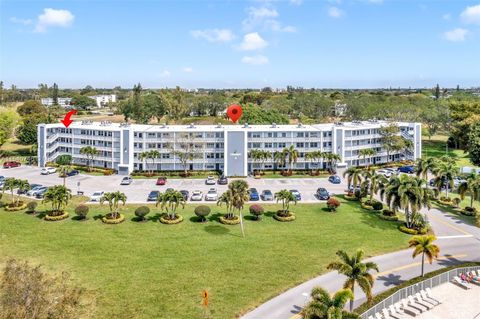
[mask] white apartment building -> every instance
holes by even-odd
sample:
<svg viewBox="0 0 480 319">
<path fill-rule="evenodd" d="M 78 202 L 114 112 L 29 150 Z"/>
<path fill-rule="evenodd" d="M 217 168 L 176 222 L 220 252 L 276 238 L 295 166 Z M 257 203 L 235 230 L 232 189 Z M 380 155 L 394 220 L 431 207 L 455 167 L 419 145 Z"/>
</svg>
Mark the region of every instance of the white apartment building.
<svg viewBox="0 0 480 319">
<path fill-rule="evenodd" d="M 388 122 L 372 120 L 368 121 L 307 125 L 193 125 L 134 125 L 105 122 L 74 122 L 67 129 L 61 124 L 38 124 L 38 164 L 42 167 L 48 162 L 53 162 L 60 154 L 70 154 L 75 164 L 88 164 L 87 157 L 80 154 L 80 148 L 87 146 L 95 147 L 99 152 L 94 161 L 94 166 L 116 169 L 121 174 L 127 174 L 134 171 L 151 170 L 163 171 L 184 170 L 181 158 L 184 153 L 195 154 L 194 158 L 184 165 L 190 170 L 221 170 L 228 176 L 246 176 L 255 169 L 281 169 L 273 158 L 273 153 L 293 145 L 299 153 L 298 159 L 292 168 L 298 170 L 327 166 L 325 162 L 313 163 L 306 158 L 305 153 L 316 151 L 336 153 L 342 158 L 337 166 L 364 165 L 375 164 L 387 162 L 387 153 L 382 146 L 382 140 L 378 129 L 389 124 Z M 412 141 L 413 149 L 389 153 L 392 160 L 409 159 L 414 160 L 421 157 L 421 123 L 403 123 L 399 122 L 399 135 Z M 253 161 L 248 154 L 255 148 L 272 152 L 272 158 L 262 163 Z M 140 159 L 140 153 L 157 149 L 160 155 L 154 162 Z M 376 150 L 375 156 L 364 159 L 359 157 L 359 150 L 369 148 Z"/>
<path fill-rule="evenodd" d="M 64 107 L 69 107 L 71 102 L 72 98 L 59 98 L 61 97 L 57 98 L 58 105 Z M 53 98 L 41 98 L 41 104 L 45 106 L 53 106 L 54 104 Z"/>
<path fill-rule="evenodd" d="M 115 94 L 112 94 L 108 95 L 100 95 L 90 96 L 88 97 L 96 101 L 96 103 L 97 107 L 101 108 L 105 107 L 108 103 L 115 102 L 116 102 L 116 96 Z"/>
</svg>

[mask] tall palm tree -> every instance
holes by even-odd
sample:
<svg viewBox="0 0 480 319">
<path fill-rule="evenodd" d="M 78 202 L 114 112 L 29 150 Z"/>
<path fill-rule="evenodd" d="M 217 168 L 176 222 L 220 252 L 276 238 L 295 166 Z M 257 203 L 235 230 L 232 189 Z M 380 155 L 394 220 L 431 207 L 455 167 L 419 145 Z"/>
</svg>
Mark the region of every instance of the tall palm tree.
<svg viewBox="0 0 480 319">
<path fill-rule="evenodd" d="M 244 229 L 242 212 L 244 205 L 250 198 L 249 193 L 249 187 L 247 182 L 243 180 L 235 180 L 229 184 L 228 187 L 230 191 L 232 203 L 231 202 L 231 207 L 237 210 L 239 214 L 242 233 L 242 236 L 245 237 Z"/>
<path fill-rule="evenodd" d="M 363 250 L 357 250 L 354 254 L 350 256 L 344 250 L 339 250 L 336 254 L 341 260 L 330 263 L 327 267 L 328 270 L 337 270 L 341 274 L 345 275 L 347 279 L 344 284 L 344 289 L 350 289 L 354 293 L 355 284 L 358 284 L 367 297 L 369 301 L 372 299 L 372 289 L 374 282 L 374 278 L 370 272 L 372 270 L 379 272 L 378 265 L 372 262 L 361 262 L 364 258 L 364 254 Z M 353 298 L 350 299 L 350 311 L 353 311 Z"/>
<path fill-rule="evenodd" d="M 259 149 L 252 149 L 249 154 L 252 161 L 255 162 L 259 162 L 263 160 L 264 156 L 264 151 Z"/>
<path fill-rule="evenodd" d="M 359 150 L 358 155 L 359 160 L 360 158 L 364 160 L 364 163 L 366 163 L 366 159 L 367 157 L 369 158 L 375 155 L 376 153 L 376 151 L 374 149 L 370 148 L 366 149 L 363 149 Z M 369 168 L 369 164 L 366 165 L 367 171 Z"/>
<path fill-rule="evenodd" d="M 29 189 L 30 191 L 30 185 L 28 181 L 29 180 L 23 179 L 25 180 L 18 179 L 16 185 L 16 186 L 18 190 L 16 200 L 16 204 L 18 207 L 20 200 L 20 196 L 22 193 L 26 193 Z"/>
<path fill-rule="evenodd" d="M 11 205 L 13 208 L 16 204 L 14 193 L 14 189 L 17 187 L 18 183 L 19 180 L 12 177 L 8 178 L 6 178 L 3 185 L 2 190 L 3 194 L 7 190 L 11 192 Z"/>
<path fill-rule="evenodd" d="M 66 184 L 66 180 L 67 174 L 71 171 L 72 167 L 69 165 L 62 165 L 58 168 L 59 176 L 63 178 L 63 186 L 67 185 Z"/>
<path fill-rule="evenodd" d="M 460 184 L 458 188 L 458 192 L 462 200 L 464 199 L 466 194 L 469 194 L 470 198 L 470 207 L 474 208 L 473 207 L 474 200 L 476 200 L 480 199 L 480 175 L 479 175 L 474 172 L 470 174 L 469 174 L 465 181 Z"/>
<path fill-rule="evenodd" d="M 150 175 L 153 175 L 153 170 L 155 169 L 155 165 L 156 159 L 158 159 L 160 156 L 160 152 L 156 150 L 152 150 L 148 152 L 148 160 L 149 158 L 152 162 L 152 167 L 150 173 Z"/>
<path fill-rule="evenodd" d="M 339 154 L 331 153 L 326 153 L 324 157 L 327 161 L 329 165 L 329 169 L 332 170 L 333 170 L 336 165 L 337 162 L 340 161 L 341 161 L 341 157 Z"/>
<path fill-rule="evenodd" d="M 161 208 L 166 210 L 169 220 L 173 220 L 177 219 L 176 211 L 179 206 L 183 206 L 181 207 L 184 208 L 186 202 L 184 196 L 178 191 L 174 190 L 170 190 L 160 195 L 157 199 L 156 206 L 161 204 Z"/>
<path fill-rule="evenodd" d="M 315 152 L 309 152 L 305 153 L 305 159 L 308 161 L 312 164 L 317 158 L 317 151 L 313 151 Z M 313 169 L 311 166 L 310 170 L 311 168 L 311 172 L 313 175 Z"/>
<path fill-rule="evenodd" d="M 143 163 L 145 163 L 145 168 L 143 169 L 148 171 L 147 164 L 147 160 L 149 156 L 149 152 L 147 151 L 145 151 L 138 154 L 138 159 Z"/>
<path fill-rule="evenodd" d="M 87 147 L 82 147 L 80 150 L 80 154 L 85 155 L 87 158 L 89 165 L 90 172 L 93 167 L 93 164 L 94 160 L 99 153 L 99 152 L 95 147 L 89 146 L 85 146 Z"/>
<path fill-rule="evenodd" d="M 302 310 L 301 315 L 306 319 L 359 319 L 362 317 L 357 314 L 345 311 L 344 308 L 348 300 L 353 300 L 354 296 L 352 291 L 348 289 L 344 289 L 337 291 L 332 297 L 325 288 L 316 287 L 312 289 L 311 295 L 312 299 Z"/>
<path fill-rule="evenodd" d="M 290 205 L 293 202 L 296 206 L 297 201 L 296 197 L 288 190 L 284 189 L 274 194 L 277 202 L 277 204 L 280 200 L 282 203 L 283 212 L 285 215 L 288 214 Z"/>
<path fill-rule="evenodd" d="M 233 197 L 230 189 L 228 189 L 218 198 L 217 203 L 218 206 L 222 206 L 224 204 L 226 205 L 227 213 L 225 216 L 227 219 L 232 219 L 234 218 L 234 214 L 232 206 L 233 201 Z"/>
<path fill-rule="evenodd" d="M 297 163 L 299 152 L 296 150 L 294 145 L 293 144 L 288 148 L 286 148 L 282 151 L 287 154 L 289 167 L 289 173 L 291 173 L 293 164 Z"/>
<path fill-rule="evenodd" d="M 433 243 L 437 238 L 433 235 L 424 235 L 422 236 L 413 236 L 409 241 L 409 247 L 414 247 L 412 258 L 414 258 L 420 254 L 422 255 L 421 270 L 421 276 L 424 277 L 424 262 L 426 256 L 428 261 L 431 265 L 434 258 L 438 258 L 438 255 L 440 251 L 439 247 Z"/>
<path fill-rule="evenodd" d="M 428 180 L 428 174 L 433 172 L 436 168 L 438 162 L 436 158 L 432 157 L 429 157 L 425 158 L 421 158 L 417 159 L 416 165 L 417 167 L 416 172 L 416 176 L 424 178 L 422 179 Z M 427 182 L 427 186 L 428 188 L 428 184 Z"/>
<path fill-rule="evenodd" d="M 280 167 L 278 166 L 284 167 L 286 164 L 287 157 L 287 153 L 284 152 L 284 150 L 282 151 L 275 151 L 273 154 L 273 158 L 275 165 L 276 168 Z"/>
<path fill-rule="evenodd" d="M 100 200 L 100 202 L 103 206 L 104 202 L 108 202 L 110 213 L 110 215 L 112 219 L 117 219 L 119 214 L 119 205 L 121 202 L 124 206 L 127 200 L 127 196 L 124 193 L 118 191 L 114 192 L 106 192 Z"/>
<path fill-rule="evenodd" d="M 454 179 L 458 173 L 458 168 L 456 164 L 448 161 L 440 161 L 436 167 L 433 172 L 436 177 L 434 183 L 440 191 L 445 184 L 445 196 L 448 197 L 448 192 L 449 188 L 454 189 Z"/>
<path fill-rule="evenodd" d="M 68 203 L 72 196 L 70 190 L 64 186 L 60 185 L 55 186 L 51 187 L 45 192 L 44 197 L 42 203 L 46 203 L 50 202 L 51 204 L 52 210 L 54 214 L 58 214 L 62 212 L 64 208 L 68 205 Z"/>
<path fill-rule="evenodd" d="M 370 201 L 372 201 L 374 195 L 388 183 L 388 179 L 382 174 L 379 174 L 374 171 L 366 170 L 367 171 L 363 171 L 362 175 L 364 179 L 365 186 L 368 186 L 369 195 L 370 197 Z"/>
<path fill-rule="evenodd" d="M 363 170 L 359 168 L 352 166 L 346 170 L 344 171 L 343 176 L 344 178 L 347 177 L 348 189 L 353 185 L 354 190 L 362 181 L 362 178 Z"/>
</svg>

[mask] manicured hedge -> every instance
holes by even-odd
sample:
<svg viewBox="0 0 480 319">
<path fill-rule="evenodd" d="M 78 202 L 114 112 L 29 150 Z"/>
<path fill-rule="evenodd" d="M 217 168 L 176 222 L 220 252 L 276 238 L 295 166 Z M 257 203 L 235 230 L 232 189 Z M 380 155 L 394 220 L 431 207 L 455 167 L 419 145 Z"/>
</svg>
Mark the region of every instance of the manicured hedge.
<svg viewBox="0 0 480 319">
<path fill-rule="evenodd" d="M 184 218 L 181 215 L 177 214 L 176 215 L 177 218 L 173 220 L 172 219 L 168 219 L 168 216 L 165 214 L 163 214 L 159 219 L 161 223 L 169 225 L 177 224 L 182 222 Z"/>
<path fill-rule="evenodd" d="M 278 214 L 280 213 L 277 213 L 272 217 L 278 221 L 283 222 L 287 222 L 294 221 L 296 218 L 294 213 L 292 212 L 288 212 L 288 215 L 284 216 Z"/>
<path fill-rule="evenodd" d="M 422 235 L 427 233 L 428 231 L 428 229 L 426 228 L 419 230 L 407 228 L 405 225 L 400 225 L 398 228 L 400 231 L 411 235 Z"/>
<path fill-rule="evenodd" d="M 102 217 L 102 222 L 106 224 L 117 224 L 121 223 L 125 220 L 125 216 L 122 214 L 118 214 L 119 217 L 115 219 L 112 218 Z"/>
<path fill-rule="evenodd" d="M 398 216 L 394 215 L 395 216 L 388 216 L 381 214 L 379 214 L 378 217 L 383 220 L 392 221 L 397 221 L 399 220 Z"/>
<path fill-rule="evenodd" d="M 59 221 L 68 218 L 69 214 L 66 212 L 61 213 L 63 214 L 58 214 L 52 215 L 48 214 L 44 216 L 44 220 L 47 221 Z"/>
<path fill-rule="evenodd" d="M 3 208 L 7 211 L 11 212 L 23 210 L 27 208 L 27 204 L 22 202 L 19 202 L 20 205 L 16 206 L 13 206 L 7 205 Z"/>
<path fill-rule="evenodd" d="M 219 220 L 220 222 L 221 223 L 227 225 L 236 225 L 240 223 L 240 218 L 238 216 L 234 216 L 234 218 L 232 219 L 228 219 L 224 216 L 220 216 Z"/>
</svg>

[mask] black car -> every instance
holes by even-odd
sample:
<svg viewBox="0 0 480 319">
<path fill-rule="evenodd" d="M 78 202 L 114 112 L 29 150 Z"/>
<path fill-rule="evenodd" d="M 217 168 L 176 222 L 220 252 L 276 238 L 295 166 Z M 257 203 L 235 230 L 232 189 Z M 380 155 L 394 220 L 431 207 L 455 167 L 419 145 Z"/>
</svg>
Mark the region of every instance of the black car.
<svg viewBox="0 0 480 319">
<path fill-rule="evenodd" d="M 182 195 L 185 201 L 187 201 L 189 197 L 189 191 L 185 190 L 180 190 L 180 192 Z"/>
<path fill-rule="evenodd" d="M 339 176 L 337 175 L 331 175 L 328 179 L 328 181 L 332 183 L 333 184 L 340 184 L 341 182 L 341 180 Z"/>
<path fill-rule="evenodd" d="M 226 185 L 228 184 L 228 180 L 226 176 L 223 175 L 219 177 L 217 181 L 218 185 Z"/>
<path fill-rule="evenodd" d="M 330 194 L 328 192 L 325 188 L 318 188 L 316 192 L 316 197 L 320 200 L 328 200 L 330 198 Z"/>
<path fill-rule="evenodd" d="M 159 196 L 160 192 L 158 191 L 151 191 L 148 196 L 147 201 L 157 201 L 157 199 Z"/>
<path fill-rule="evenodd" d="M 72 170 L 66 174 L 68 177 L 74 176 L 79 174 L 79 171 L 74 169 L 75 170 Z"/>
<path fill-rule="evenodd" d="M 17 194 L 22 195 L 20 194 L 25 194 L 30 190 L 34 188 L 42 186 L 43 185 L 37 184 L 30 184 L 29 189 L 27 190 L 23 190 L 19 189 L 17 190 Z"/>
<path fill-rule="evenodd" d="M 43 189 L 35 194 L 35 196 L 37 199 L 41 199 L 44 198 L 44 194 L 48 191 L 48 188 L 44 188 L 46 189 Z"/>
</svg>

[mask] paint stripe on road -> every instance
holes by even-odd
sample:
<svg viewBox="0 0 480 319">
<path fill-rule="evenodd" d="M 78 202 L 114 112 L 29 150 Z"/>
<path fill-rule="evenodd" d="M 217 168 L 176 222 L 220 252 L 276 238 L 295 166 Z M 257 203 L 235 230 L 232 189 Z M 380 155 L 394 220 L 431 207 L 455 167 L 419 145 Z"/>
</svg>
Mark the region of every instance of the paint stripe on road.
<svg viewBox="0 0 480 319">
<path fill-rule="evenodd" d="M 434 216 L 428 215 L 428 218 L 430 218 L 443 224 L 449 227 L 466 235 L 472 235 L 472 234 L 462 229 L 447 222 L 439 218 Z"/>
<path fill-rule="evenodd" d="M 439 236 L 435 238 L 440 239 L 447 239 L 464 238 L 470 238 L 475 236 L 471 235 L 454 235 L 452 236 Z"/>
</svg>

